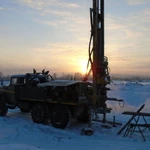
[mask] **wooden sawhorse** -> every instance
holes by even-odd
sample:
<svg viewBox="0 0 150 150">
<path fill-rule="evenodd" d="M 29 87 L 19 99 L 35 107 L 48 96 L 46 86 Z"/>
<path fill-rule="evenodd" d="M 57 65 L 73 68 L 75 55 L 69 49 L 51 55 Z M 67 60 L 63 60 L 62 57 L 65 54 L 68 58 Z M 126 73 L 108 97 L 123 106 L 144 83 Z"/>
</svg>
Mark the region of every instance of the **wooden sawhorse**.
<svg viewBox="0 0 150 150">
<path fill-rule="evenodd" d="M 148 124 L 145 117 L 150 117 L 150 113 L 141 112 L 141 111 L 144 107 L 145 106 L 144 104 L 136 111 L 138 112 L 126 111 L 121 114 L 127 115 L 131 115 L 132 116 L 129 120 L 121 129 L 118 133 L 119 134 L 125 129 L 126 129 L 123 136 L 128 136 L 130 132 L 130 138 L 131 136 L 134 132 L 139 132 L 144 140 L 145 142 L 146 140 L 146 139 L 143 133 L 147 128 L 150 132 L 150 124 Z M 139 123 L 140 118 L 144 119 L 143 120 L 143 122 L 141 123 Z"/>
</svg>

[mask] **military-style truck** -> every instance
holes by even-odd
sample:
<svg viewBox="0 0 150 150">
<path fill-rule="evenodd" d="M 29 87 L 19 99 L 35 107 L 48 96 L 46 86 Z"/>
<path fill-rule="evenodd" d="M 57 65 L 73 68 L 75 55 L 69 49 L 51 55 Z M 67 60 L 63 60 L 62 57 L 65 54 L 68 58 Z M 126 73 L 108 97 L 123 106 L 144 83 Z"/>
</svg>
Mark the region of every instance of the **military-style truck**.
<svg viewBox="0 0 150 150">
<path fill-rule="evenodd" d="M 89 117 L 88 116 L 88 110 L 90 103 L 88 96 L 88 92 L 89 84 L 86 82 L 82 82 L 70 80 L 54 80 L 48 71 L 42 71 L 42 73 L 37 73 L 34 69 L 33 73 L 28 73 L 21 75 L 12 75 L 10 79 L 10 84 L 6 86 L 6 85 L 0 87 L 0 116 L 4 116 L 7 114 L 8 108 L 12 109 L 19 108 L 21 112 L 31 112 L 32 120 L 36 123 L 41 123 L 45 124 L 49 122 L 56 128 L 65 128 L 70 122 L 72 118 L 76 119 L 79 121 L 83 121 L 87 122 Z"/>
</svg>

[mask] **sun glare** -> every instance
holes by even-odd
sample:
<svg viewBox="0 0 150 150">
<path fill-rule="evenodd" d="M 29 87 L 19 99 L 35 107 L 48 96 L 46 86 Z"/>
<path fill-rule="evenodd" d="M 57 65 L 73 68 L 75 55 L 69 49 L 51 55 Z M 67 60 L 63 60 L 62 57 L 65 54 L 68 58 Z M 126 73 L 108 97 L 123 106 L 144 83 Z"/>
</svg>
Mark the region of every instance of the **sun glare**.
<svg viewBox="0 0 150 150">
<path fill-rule="evenodd" d="M 82 74 L 85 74 L 87 70 L 87 60 L 81 60 L 80 63 L 80 69 Z"/>
</svg>

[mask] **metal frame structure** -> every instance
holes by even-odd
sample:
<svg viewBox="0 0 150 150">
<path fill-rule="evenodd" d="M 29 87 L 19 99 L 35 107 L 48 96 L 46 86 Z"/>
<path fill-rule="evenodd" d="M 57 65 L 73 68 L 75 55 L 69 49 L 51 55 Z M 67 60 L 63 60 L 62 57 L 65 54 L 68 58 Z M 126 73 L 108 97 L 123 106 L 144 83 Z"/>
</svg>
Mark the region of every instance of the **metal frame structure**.
<svg viewBox="0 0 150 150">
<path fill-rule="evenodd" d="M 90 14 L 91 30 L 91 34 L 89 44 L 89 58 L 87 67 L 87 69 L 90 64 L 91 66 L 87 74 L 86 73 L 86 77 L 87 79 L 91 71 L 93 75 L 93 100 L 92 102 L 96 112 L 100 112 L 104 114 L 103 120 L 105 121 L 106 119 L 106 113 L 108 110 L 106 103 L 107 97 L 107 90 L 106 86 L 109 82 L 110 84 L 110 78 L 108 68 L 108 61 L 107 57 L 104 56 L 104 0 L 93 0 L 93 8 L 90 8 Z"/>
</svg>

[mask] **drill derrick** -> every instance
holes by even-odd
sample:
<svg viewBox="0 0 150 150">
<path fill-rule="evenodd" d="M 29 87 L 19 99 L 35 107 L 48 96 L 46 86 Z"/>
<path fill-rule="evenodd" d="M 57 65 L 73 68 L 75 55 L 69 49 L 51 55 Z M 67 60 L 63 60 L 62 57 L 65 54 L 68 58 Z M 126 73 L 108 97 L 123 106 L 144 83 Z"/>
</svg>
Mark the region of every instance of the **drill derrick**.
<svg viewBox="0 0 150 150">
<path fill-rule="evenodd" d="M 110 84 L 110 78 L 108 70 L 108 61 L 107 57 L 104 56 L 104 0 L 93 0 L 93 8 L 90 9 L 90 15 L 91 29 L 91 33 L 89 45 L 89 58 L 88 65 L 91 64 L 91 66 L 90 70 L 87 75 L 88 76 L 92 70 L 93 78 L 93 95 L 92 102 L 95 112 L 98 112 L 104 114 L 103 121 L 105 121 L 105 114 L 108 112 L 110 112 L 110 109 L 108 109 L 106 104 L 107 96 L 107 90 L 106 86 L 109 82 Z"/>
</svg>

